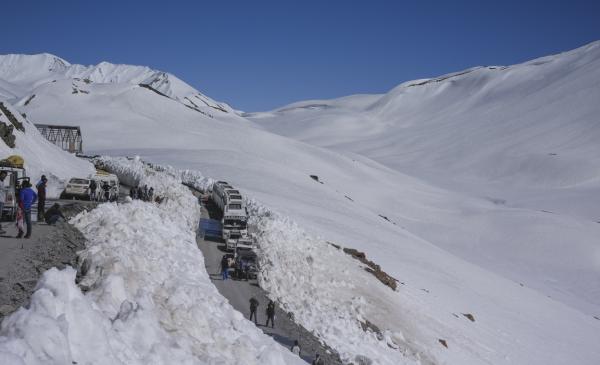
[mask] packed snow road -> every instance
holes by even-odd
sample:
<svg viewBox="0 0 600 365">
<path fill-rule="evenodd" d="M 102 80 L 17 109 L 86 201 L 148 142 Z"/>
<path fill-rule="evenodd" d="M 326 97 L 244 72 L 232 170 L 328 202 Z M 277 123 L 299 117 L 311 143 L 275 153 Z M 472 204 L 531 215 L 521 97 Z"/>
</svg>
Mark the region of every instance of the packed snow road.
<svg viewBox="0 0 600 365">
<path fill-rule="evenodd" d="M 301 349 L 300 357 L 310 364 L 318 352 L 324 360 L 326 364 L 341 365 L 339 358 L 331 349 L 321 344 L 314 335 L 294 322 L 289 314 L 276 307 L 275 322 L 274 328 L 265 326 L 267 318 L 265 312 L 269 299 L 266 292 L 260 288 L 255 280 L 248 281 L 231 279 L 223 280 L 221 274 L 220 261 L 226 250 L 224 243 L 214 241 L 198 236 L 197 243 L 205 258 L 205 265 L 212 282 L 223 296 L 228 299 L 230 304 L 248 319 L 250 314 L 249 301 L 252 296 L 260 302 L 257 312 L 257 327 L 283 346 L 289 349 L 293 346 L 295 339 L 299 342 Z M 202 218 L 209 218 L 209 214 L 206 208 L 202 206 Z"/>
</svg>

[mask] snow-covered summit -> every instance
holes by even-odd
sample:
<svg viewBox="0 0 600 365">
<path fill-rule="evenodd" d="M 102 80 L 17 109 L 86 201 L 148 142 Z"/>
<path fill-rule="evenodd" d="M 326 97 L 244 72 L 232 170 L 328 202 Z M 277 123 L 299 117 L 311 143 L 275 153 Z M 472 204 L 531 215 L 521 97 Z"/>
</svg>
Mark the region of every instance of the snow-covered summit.
<svg viewBox="0 0 600 365">
<path fill-rule="evenodd" d="M 212 113 L 232 113 L 233 111 L 227 104 L 218 102 L 208 97 L 170 73 L 155 70 L 145 66 L 137 66 L 102 62 L 96 65 L 85 66 L 76 64 L 72 64 L 59 57 L 46 53 L 32 55 L 12 54 L 0 56 L 0 97 L 3 93 L 5 98 L 11 98 L 8 92 L 2 93 L 2 89 L 10 89 L 13 97 L 26 98 L 35 93 L 36 88 L 42 85 L 66 79 L 81 81 L 86 83 L 143 85 L 162 95 L 178 101 L 190 108 L 207 113 L 206 109 Z M 12 84 L 12 87 L 3 87 L 2 82 Z"/>
</svg>

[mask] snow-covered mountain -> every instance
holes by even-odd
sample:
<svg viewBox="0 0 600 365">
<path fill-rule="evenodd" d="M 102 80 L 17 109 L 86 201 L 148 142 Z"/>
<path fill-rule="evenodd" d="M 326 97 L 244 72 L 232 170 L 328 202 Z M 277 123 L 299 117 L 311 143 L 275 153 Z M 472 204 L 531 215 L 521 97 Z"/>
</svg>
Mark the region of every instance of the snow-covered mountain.
<svg viewBox="0 0 600 365">
<path fill-rule="evenodd" d="M 557 196 L 546 203 L 538 202 L 544 209 L 563 212 L 600 221 L 599 194 L 588 194 L 600 181 L 600 129 L 597 116 L 600 112 L 600 42 L 595 42 L 575 50 L 511 66 L 478 67 L 435 78 L 405 82 L 384 95 L 360 95 L 332 100 L 320 100 L 295 103 L 269 113 L 256 113 L 247 115 L 267 130 L 313 144 L 341 151 L 350 151 L 370 158 L 396 170 L 431 179 L 436 183 L 451 187 L 466 186 L 465 191 L 483 190 L 518 205 L 521 201 L 505 195 L 507 186 L 530 191 L 535 195 L 538 189 L 551 190 Z M 571 206 L 563 204 L 567 194 L 577 187 L 584 189 L 584 196 Z M 594 195 L 596 199 L 591 201 L 587 198 Z"/>
<path fill-rule="evenodd" d="M 272 112 L 241 116 L 224 104 L 213 101 L 171 75 L 136 66 L 115 65 L 77 66 L 50 55 L 0 57 L 0 96 L 11 101 L 35 123 L 80 125 L 87 151 L 118 155 L 141 155 L 145 160 L 201 171 L 204 176 L 228 180 L 253 199 L 255 209 L 280 218 L 261 223 L 273 275 L 264 284 L 309 329 L 314 331 L 349 360 L 362 353 L 378 364 L 423 363 L 477 364 L 595 364 L 600 357 L 596 342 L 600 324 L 599 261 L 600 224 L 596 223 L 599 157 L 597 116 L 599 44 L 595 43 L 577 50 L 511 67 L 478 68 L 438 78 L 404 83 L 386 95 L 358 95 L 335 100 L 300 102 Z M 360 250 L 401 283 L 394 292 L 342 257 L 326 241 Z M 358 322 L 365 319 L 379 327 L 385 337 L 380 341 L 364 335 Z M 317 174 L 322 184 L 309 177 Z M 462 314 L 473 314 L 474 322 Z"/>
<path fill-rule="evenodd" d="M 228 113 L 234 112 L 227 104 L 214 101 L 171 74 L 155 70 L 142 66 L 119 65 L 106 62 L 91 66 L 74 65 L 56 56 L 46 53 L 34 55 L 10 55 L 0 56 L 0 73 L 2 81 L 0 83 L 0 96 L 25 98 L 24 102 L 34 97 L 31 92 L 42 85 L 59 81 L 67 81 L 72 82 L 72 93 L 86 93 L 86 86 L 93 83 L 106 84 L 125 84 L 138 85 L 173 99 L 196 111 L 210 115 L 215 112 Z"/>
</svg>

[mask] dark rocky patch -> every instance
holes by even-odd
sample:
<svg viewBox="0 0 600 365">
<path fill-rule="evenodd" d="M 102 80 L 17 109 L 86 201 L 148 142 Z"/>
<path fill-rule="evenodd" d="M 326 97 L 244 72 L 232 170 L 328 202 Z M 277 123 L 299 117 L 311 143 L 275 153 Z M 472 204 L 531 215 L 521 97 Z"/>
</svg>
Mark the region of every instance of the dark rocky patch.
<svg viewBox="0 0 600 365">
<path fill-rule="evenodd" d="M 448 348 L 448 345 L 446 340 L 442 339 L 438 339 L 439 343 L 445 347 L 446 348 Z"/>
<path fill-rule="evenodd" d="M 475 322 L 475 319 L 473 315 L 469 313 L 462 313 L 462 315 L 466 317 L 468 319 L 473 322 Z"/>
<path fill-rule="evenodd" d="M 25 102 L 24 105 L 26 106 L 34 99 L 36 95 L 35 94 L 31 95 Z"/>
<path fill-rule="evenodd" d="M 6 115 L 11 124 L 17 129 L 25 133 L 25 129 L 23 125 L 1 101 L 0 103 L 0 111 L 5 115 Z"/>
<path fill-rule="evenodd" d="M 397 288 L 397 280 L 382 270 L 380 266 L 376 264 L 372 261 L 366 258 L 366 254 L 355 249 L 349 248 L 343 248 L 344 253 L 349 255 L 361 262 L 367 266 L 365 269 L 368 272 L 372 274 L 381 282 L 395 291 Z"/>
</svg>

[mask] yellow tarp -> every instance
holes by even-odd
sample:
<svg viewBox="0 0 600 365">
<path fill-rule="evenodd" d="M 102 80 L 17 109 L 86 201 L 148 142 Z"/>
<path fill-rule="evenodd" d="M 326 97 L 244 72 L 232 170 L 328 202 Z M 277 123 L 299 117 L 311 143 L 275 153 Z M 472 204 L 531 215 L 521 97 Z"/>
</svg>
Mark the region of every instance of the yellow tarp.
<svg viewBox="0 0 600 365">
<path fill-rule="evenodd" d="M 20 156 L 16 155 L 12 155 L 1 161 L 3 162 L 12 166 L 12 167 L 23 168 L 24 163 L 24 159 Z"/>
</svg>

